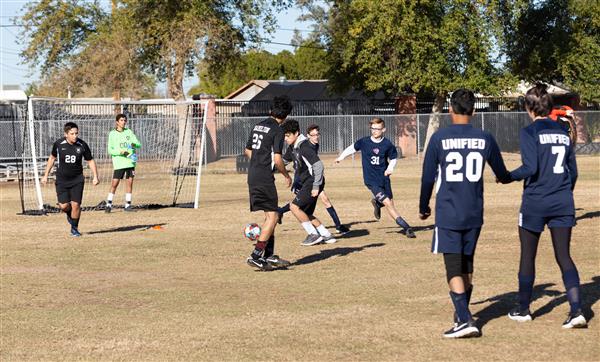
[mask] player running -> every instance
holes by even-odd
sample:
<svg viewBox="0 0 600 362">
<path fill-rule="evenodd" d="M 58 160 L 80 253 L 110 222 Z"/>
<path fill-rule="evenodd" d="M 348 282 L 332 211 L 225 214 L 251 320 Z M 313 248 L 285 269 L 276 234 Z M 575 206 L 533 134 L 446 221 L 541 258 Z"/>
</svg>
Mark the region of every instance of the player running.
<svg viewBox="0 0 600 362">
<path fill-rule="evenodd" d="M 123 211 L 134 211 L 131 206 L 133 182 L 135 174 L 135 167 L 138 159 L 137 150 L 141 148 L 141 143 L 135 135 L 132 130 L 126 127 L 127 121 L 127 117 L 123 114 L 117 114 L 115 121 L 115 128 L 110 131 L 108 139 L 108 154 L 111 155 L 114 169 L 110 191 L 107 196 L 105 212 L 110 213 L 112 209 L 113 198 L 121 179 L 126 178 L 126 183 L 125 206 Z"/>
<path fill-rule="evenodd" d="M 442 334 L 447 338 L 461 338 L 480 336 L 480 330 L 476 325 L 469 310 L 469 305 L 473 289 L 472 280 L 474 253 L 483 222 L 483 170 L 487 160 L 498 179 L 504 182 L 508 182 L 508 172 L 505 166 L 498 146 L 492 135 L 487 132 L 473 128 L 469 122 L 474 111 L 475 97 L 472 91 L 459 89 L 452 93 L 450 112 L 452 123 L 449 127 L 439 130 L 432 135 L 427 149 L 423 166 L 419 211 L 421 220 L 427 219 L 431 213 L 429 204 L 434 184 L 437 180 L 436 190 L 435 227 L 432 244 L 432 253 L 443 253 L 451 300 L 455 308 L 454 327 Z"/>
<path fill-rule="evenodd" d="M 325 205 L 326 209 L 335 225 L 336 230 L 341 236 L 351 231 L 346 226 L 342 224 L 334 207 L 324 190 L 318 195 L 321 202 Z M 310 144 L 318 155 L 319 145 L 320 130 L 318 125 L 312 124 L 307 127 L 307 137 Z M 286 212 L 290 211 L 290 202 L 282 207 L 280 207 L 278 211 L 279 215 L 278 223 L 281 224 L 283 216 Z M 295 195 L 300 188 L 297 174 L 295 174 L 292 187 L 292 191 Z"/>
<path fill-rule="evenodd" d="M 535 261 L 539 239 L 546 224 L 550 230 L 556 260 L 560 268 L 570 309 L 567 319 L 563 323 L 562 328 L 580 328 L 588 326 L 581 309 L 580 281 L 578 271 L 570 255 L 570 245 L 572 229 L 576 224 L 573 193 L 578 173 L 573 145 L 566 128 L 562 125 L 548 118 L 552 108 L 552 100 L 544 85 L 538 85 L 526 92 L 525 101 L 526 110 L 533 122 L 521 130 L 520 137 L 521 156 L 523 165 L 510 173 L 512 180 L 525 180 L 519 219 L 519 235 L 521 247 L 518 277 L 519 285 L 519 305 L 507 315 L 510 319 L 522 322 L 533 320 L 529 309 L 535 278 Z"/>
<path fill-rule="evenodd" d="M 269 270 L 275 267 L 286 266 L 290 263 L 274 254 L 274 231 L 277 223 L 278 197 L 273 170 L 273 165 L 286 179 L 287 187 L 291 187 L 291 179 L 284 165 L 281 154 L 283 149 L 284 135 L 280 125 L 292 110 L 292 104 L 286 96 L 274 97 L 269 117 L 255 125 L 246 144 L 245 153 L 250 160 L 248 171 L 248 178 L 250 205 L 250 211 L 264 211 L 265 219 L 261 227 L 262 231 L 255 245 L 255 249 L 247 259 L 248 264 L 261 270 Z"/>
<path fill-rule="evenodd" d="M 315 245 L 323 242 L 328 244 L 335 243 L 336 239 L 332 235 L 313 214 L 317 203 L 318 197 L 324 188 L 325 184 L 323 163 L 319 158 L 315 149 L 304 135 L 300 135 L 298 122 L 291 119 L 283 123 L 282 127 L 285 137 L 286 142 L 289 146 L 284 159 L 287 161 L 293 161 L 295 173 L 298 183 L 298 187 L 295 198 L 290 205 L 290 210 L 296 217 L 308 234 L 302 245 L 307 246 Z"/>
<path fill-rule="evenodd" d="M 42 184 L 46 185 L 49 174 L 55 162 L 58 161 L 56 173 L 56 180 L 55 184 L 59 208 L 66 214 L 67 220 L 71 228 L 71 235 L 75 237 L 82 236 L 78 229 L 81 211 L 81 206 L 85 180 L 83 174 L 82 158 L 86 160 L 93 174 L 92 184 L 96 186 L 99 182 L 96 164 L 94 160 L 90 149 L 86 142 L 78 138 L 79 131 L 77 126 L 74 122 L 69 122 L 64 125 L 64 137 L 54 142 L 47 164 L 44 174 L 41 180 Z"/>
<path fill-rule="evenodd" d="M 345 149 L 335 161 L 337 163 L 341 162 L 346 157 L 361 150 L 362 158 L 363 179 L 365 184 L 373 194 L 372 202 L 376 219 L 380 219 L 380 209 L 385 206 L 389 214 L 402 229 L 401 233 L 405 234 L 408 238 L 414 238 L 416 237 L 410 226 L 399 214 L 394 205 L 390 179 L 397 161 L 397 151 L 393 143 L 383 136 L 385 130 L 385 122 L 379 118 L 374 118 L 369 122 L 370 126 L 371 136 L 362 138 L 358 140 L 352 145 Z"/>
</svg>

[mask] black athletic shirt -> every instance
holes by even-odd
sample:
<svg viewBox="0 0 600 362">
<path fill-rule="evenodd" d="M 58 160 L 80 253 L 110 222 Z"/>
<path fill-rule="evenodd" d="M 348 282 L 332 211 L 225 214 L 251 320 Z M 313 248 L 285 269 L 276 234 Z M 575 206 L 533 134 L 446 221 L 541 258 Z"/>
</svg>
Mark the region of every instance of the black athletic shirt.
<svg viewBox="0 0 600 362">
<path fill-rule="evenodd" d="M 93 159 L 91 151 L 88 145 L 82 139 L 77 139 L 74 144 L 67 143 L 67 139 L 63 138 L 56 141 L 53 145 L 51 153 L 57 160 L 57 166 L 56 179 L 57 183 L 75 183 L 84 181 L 83 172 L 82 159 L 89 161 Z"/>
<path fill-rule="evenodd" d="M 255 125 L 246 144 L 246 148 L 252 151 L 248 173 L 248 185 L 257 185 L 270 184 L 274 183 L 273 169 L 274 165 L 273 155 L 282 153 L 284 138 L 284 133 L 275 119 L 270 117 Z"/>
</svg>

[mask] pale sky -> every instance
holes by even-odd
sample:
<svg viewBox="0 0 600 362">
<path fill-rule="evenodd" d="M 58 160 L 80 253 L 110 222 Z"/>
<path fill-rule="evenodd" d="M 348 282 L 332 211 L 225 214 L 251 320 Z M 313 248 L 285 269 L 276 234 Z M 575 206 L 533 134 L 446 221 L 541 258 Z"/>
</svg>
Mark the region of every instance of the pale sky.
<svg viewBox="0 0 600 362">
<path fill-rule="evenodd" d="M 39 80 L 39 73 L 35 70 L 30 70 L 27 65 L 21 63 L 18 53 L 25 47 L 18 42 L 19 27 L 13 27 L 11 18 L 20 14 L 23 7 L 28 1 L 22 0 L 0 0 L 0 85 L 19 85 L 23 91 L 26 89 L 28 83 Z M 301 30 L 308 29 L 310 24 L 297 22 L 296 20 L 300 14 L 299 10 L 293 8 L 288 11 L 278 15 L 278 24 L 279 28 L 273 36 L 271 41 L 279 43 L 290 43 L 293 33 L 292 29 L 297 28 Z M 277 53 L 283 50 L 288 50 L 293 51 L 293 47 L 289 46 L 274 44 L 263 44 L 263 49 L 273 53 Z M 186 91 L 199 82 L 195 76 L 184 81 L 184 87 Z M 157 89 L 159 93 L 164 93 L 165 89 L 165 84 L 159 84 Z M 101 0 L 103 4 L 110 5 L 110 0 Z"/>
</svg>

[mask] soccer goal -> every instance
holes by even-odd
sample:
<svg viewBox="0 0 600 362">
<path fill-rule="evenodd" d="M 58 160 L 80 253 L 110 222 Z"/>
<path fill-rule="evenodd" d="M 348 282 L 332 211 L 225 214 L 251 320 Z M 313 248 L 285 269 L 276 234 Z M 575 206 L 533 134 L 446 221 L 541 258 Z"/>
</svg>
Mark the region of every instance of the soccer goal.
<svg viewBox="0 0 600 362">
<path fill-rule="evenodd" d="M 79 137 L 89 145 L 98 168 L 100 184 L 93 187 L 91 180 L 93 174 L 84 160 L 85 186 L 82 205 L 84 209 L 103 209 L 113 173 L 111 156 L 107 152 L 108 133 L 114 128 L 116 114 L 123 113 L 128 117 L 128 127 L 135 133 L 142 145 L 139 151 L 133 193 L 133 207 L 150 208 L 171 206 L 192 207 L 197 208 L 199 204 L 202 164 L 206 154 L 206 135 L 207 101 L 188 101 L 184 102 L 162 101 L 140 101 L 122 102 L 32 97 L 28 101 L 26 118 L 20 124 L 22 153 L 20 171 L 22 186 L 21 196 L 24 213 L 31 214 L 57 211 L 54 181 L 55 167 L 51 172 L 47 185 L 40 183 L 54 141 L 64 137 L 63 127 L 66 122 L 75 122 L 79 128 Z M 115 195 L 114 206 L 118 207 L 124 204 L 124 186 L 122 181 Z"/>
</svg>

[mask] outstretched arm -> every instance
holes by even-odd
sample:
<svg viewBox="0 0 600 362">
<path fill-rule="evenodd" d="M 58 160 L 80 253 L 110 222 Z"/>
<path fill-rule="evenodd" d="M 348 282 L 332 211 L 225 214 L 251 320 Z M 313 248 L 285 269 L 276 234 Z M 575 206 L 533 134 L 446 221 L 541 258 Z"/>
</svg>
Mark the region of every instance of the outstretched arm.
<svg viewBox="0 0 600 362">
<path fill-rule="evenodd" d="M 337 163 L 341 162 L 342 160 L 350 155 L 354 154 L 357 150 L 355 149 L 354 144 L 349 146 L 338 156 L 338 158 L 334 161 Z"/>
</svg>

